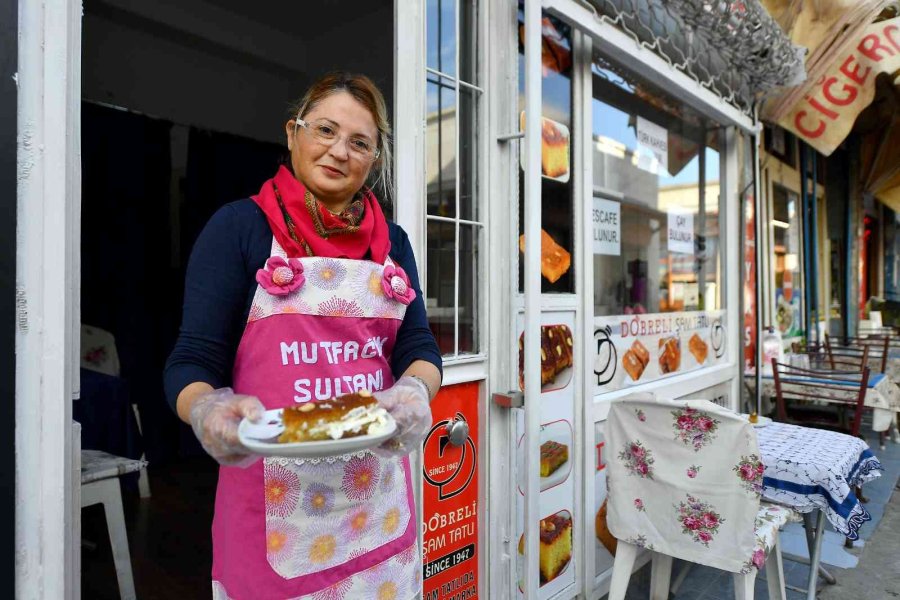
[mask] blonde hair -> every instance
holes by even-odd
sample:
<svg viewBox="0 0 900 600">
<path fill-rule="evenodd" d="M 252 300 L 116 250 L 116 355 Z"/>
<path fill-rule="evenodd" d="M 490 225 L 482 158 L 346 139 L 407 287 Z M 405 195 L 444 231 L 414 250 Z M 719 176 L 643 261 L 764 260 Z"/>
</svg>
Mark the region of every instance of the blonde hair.
<svg viewBox="0 0 900 600">
<path fill-rule="evenodd" d="M 290 105 L 290 118 L 302 118 L 326 98 L 336 93 L 345 92 L 349 94 L 369 111 L 375 122 L 378 132 L 377 142 L 380 153 L 369 176 L 369 187 L 373 188 L 381 183 L 385 192 L 384 203 L 393 191 L 392 174 L 391 126 L 388 120 L 386 104 L 382 93 L 372 80 L 364 75 L 340 71 L 336 71 L 327 74 L 313 83 L 302 97 Z"/>
</svg>

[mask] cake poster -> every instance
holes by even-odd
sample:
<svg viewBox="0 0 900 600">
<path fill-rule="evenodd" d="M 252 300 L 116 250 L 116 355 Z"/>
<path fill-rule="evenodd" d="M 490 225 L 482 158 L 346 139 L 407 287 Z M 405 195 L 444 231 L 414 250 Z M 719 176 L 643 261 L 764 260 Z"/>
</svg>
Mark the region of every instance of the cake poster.
<svg viewBox="0 0 900 600">
<path fill-rule="evenodd" d="M 478 513 L 478 449 L 479 429 L 478 414 L 479 382 L 444 386 L 432 402 L 433 425 L 423 444 L 423 599 L 428 600 L 449 600 L 474 599 L 478 597 L 479 530 Z M 464 420 L 469 426 L 468 436 L 459 446 L 451 443 L 447 426 L 458 420 Z"/>
<path fill-rule="evenodd" d="M 569 129 L 564 124 L 546 117 L 541 117 L 541 161 L 542 177 L 564 183 L 568 182 L 570 175 L 570 159 L 569 155 L 570 139 Z M 523 142 L 520 146 L 520 166 L 524 171 L 525 165 L 525 146 Z M 523 110 L 520 114 L 520 127 L 524 132 L 525 126 L 525 114 Z"/>
<path fill-rule="evenodd" d="M 596 422 L 594 431 L 595 451 L 593 465 L 594 488 L 593 521 L 593 528 L 594 535 L 592 540 L 595 545 L 595 560 L 594 571 L 595 581 L 605 579 L 604 575 L 612 569 L 617 546 L 617 540 L 610 532 L 607 525 L 607 485 L 606 481 L 607 463 L 611 450 L 607 448 L 603 430 L 605 422 Z"/>
<path fill-rule="evenodd" d="M 726 311 L 720 310 L 602 317 L 594 319 L 594 341 L 595 355 L 593 369 L 597 394 L 625 388 L 715 365 L 725 363 L 727 343 Z"/>
<path fill-rule="evenodd" d="M 532 342 L 523 335 L 523 314 L 518 315 L 518 346 L 519 385 L 523 388 L 524 372 L 523 350 L 526 344 L 533 343 L 540 345 L 541 371 L 539 449 L 539 489 L 528 492 L 539 495 L 539 512 L 533 525 L 538 530 L 539 546 L 538 564 L 540 588 L 538 597 L 543 599 L 555 596 L 575 583 L 573 533 L 577 525 L 574 513 L 575 500 L 574 473 L 577 458 L 574 434 L 575 365 L 574 312 L 543 312 L 540 339 Z M 517 430 L 515 442 L 516 470 L 517 527 L 515 547 L 519 598 L 523 595 L 525 566 L 524 543 L 526 525 L 524 519 L 525 481 L 527 469 L 524 454 L 525 420 L 523 410 L 516 413 Z M 534 402 L 534 395 L 527 395 L 526 402 Z"/>
</svg>

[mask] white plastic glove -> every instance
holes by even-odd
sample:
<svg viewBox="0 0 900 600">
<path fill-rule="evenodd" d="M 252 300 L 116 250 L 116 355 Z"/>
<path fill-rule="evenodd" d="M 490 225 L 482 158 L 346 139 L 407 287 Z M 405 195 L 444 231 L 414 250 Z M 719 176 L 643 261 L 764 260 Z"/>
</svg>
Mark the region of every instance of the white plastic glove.
<svg viewBox="0 0 900 600">
<path fill-rule="evenodd" d="M 424 383 L 415 377 L 403 376 L 391 388 L 373 394 L 383 408 L 394 418 L 398 428 L 398 433 L 375 450 L 377 454 L 403 456 L 419 447 L 432 425 L 429 393 Z"/>
<path fill-rule="evenodd" d="M 205 451 L 220 464 L 245 468 L 254 463 L 259 457 L 250 454 L 240 442 L 238 436 L 238 425 L 244 416 L 253 422 L 260 420 L 265 410 L 259 399 L 253 396 L 235 394 L 231 388 L 220 388 L 201 396 L 193 402 L 190 411 L 190 419 L 193 430 Z"/>
</svg>

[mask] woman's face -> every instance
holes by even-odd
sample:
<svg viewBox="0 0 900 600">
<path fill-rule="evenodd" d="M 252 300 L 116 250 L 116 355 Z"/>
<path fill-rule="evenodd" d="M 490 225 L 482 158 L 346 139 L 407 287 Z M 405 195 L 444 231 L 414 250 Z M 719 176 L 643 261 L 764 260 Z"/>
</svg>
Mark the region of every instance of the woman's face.
<svg viewBox="0 0 900 600">
<path fill-rule="evenodd" d="M 286 123 L 287 140 L 294 174 L 313 194 L 316 198 L 333 210 L 342 209 L 363 186 L 373 165 L 371 161 L 362 159 L 348 148 L 349 138 L 358 137 L 365 138 L 373 144 L 377 144 L 378 132 L 373 116 L 364 106 L 346 92 L 337 92 L 322 100 L 317 106 L 305 114 L 302 119 L 310 123 L 325 122 L 339 130 L 338 140 L 330 146 L 323 145 L 307 128 L 296 127 L 293 118 Z"/>
</svg>

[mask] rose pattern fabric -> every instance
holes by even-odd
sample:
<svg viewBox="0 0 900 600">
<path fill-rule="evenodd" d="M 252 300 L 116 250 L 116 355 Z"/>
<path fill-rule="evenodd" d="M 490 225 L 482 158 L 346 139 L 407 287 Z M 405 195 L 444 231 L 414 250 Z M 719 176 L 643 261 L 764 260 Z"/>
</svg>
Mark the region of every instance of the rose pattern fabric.
<svg viewBox="0 0 900 600">
<path fill-rule="evenodd" d="M 304 269 L 300 259 L 294 258 L 286 259 L 280 256 L 272 256 L 266 262 L 266 268 L 257 270 L 256 277 L 257 283 L 267 292 L 272 295 L 283 296 L 291 293 L 300 288 L 306 280 L 303 274 Z"/>
<path fill-rule="evenodd" d="M 635 409 L 635 413 L 639 421 L 644 422 L 646 421 L 646 416 L 642 409 Z"/>
<path fill-rule="evenodd" d="M 681 501 L 676 507 L 678 519 L 682 526 L 682 533 L 689 535 L 695 541 L 708 547 L 710 542 L 719 531 L 720 525 L 726 521 L 711 505 L 687 494 L 687 502 Z"/>
<path fill-rule="evenodd" d="M 754 549 L 741 572 L 747 573 L 754 568 L 762 569 L 769 554 L 775 544 L 777 532 L 790 520 L 795 517 L 795 513 L 789 509 L 766 503 L 761 503 L 760 508 L 755 520 L 755 544 Z"/>
<path fill-rule="evenodd" d="M 763 464 L 757 455 L 751 455 L 749 456 L 742 456 L 740 461 L 733 469 L 741 481 L 744 489 L 758 495 L 762 490 L 762 486 L 763 474 L 765 469 Z"/>
<path fill-rule="evenodd" d="M 673 427 L 675 434 L 675 439 L 679 440 L 686 445 L 692 445 L 696 452 L 716 438 L 716 434 L 720 421 L 712 418 L 708 414 L 689 407 L 670 412 L 673 416 Z"/>
<path fill-rule="evenodd" d="M 691 465 L 687 468 L 686 472 L 686 476 L 692 479 L 696 478 L 702 466 L 698 465 Z"/>
<path fill-rule="evenodd" d="M 624 448 L 618 455 L 619 460 L 624 462 L 630 474 L 649 479 L 653 479 L 653 471 L 652 466 L 655 461 L 650 451 L 644 448 L 640 441 L 636 440 L 626 444 Z"/>
<path fill-rule="evenodd" d="M 634 501 L 634 505 L 637 511 L 645 511 L 644 505 L 642 500 L 640 498 L 636 498 Z"/>
</svg>

